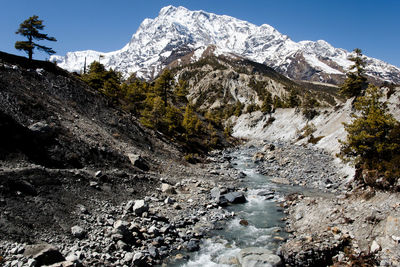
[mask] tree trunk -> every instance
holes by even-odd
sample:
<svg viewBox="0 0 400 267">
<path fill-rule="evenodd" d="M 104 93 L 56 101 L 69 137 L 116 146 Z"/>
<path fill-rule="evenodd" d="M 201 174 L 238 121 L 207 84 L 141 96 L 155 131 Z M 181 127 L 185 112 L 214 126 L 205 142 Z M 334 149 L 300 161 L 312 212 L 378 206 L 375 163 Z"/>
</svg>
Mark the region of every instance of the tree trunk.
<svg viewBox="0 0 400 267">
<path fill-rule="evenodd" d="M 29 43 L 30 47 L 28 51 L 29 60 L 32 61 L 33 52 L 32 41 L 32 35 L 29 35 Z"/>
</svg>

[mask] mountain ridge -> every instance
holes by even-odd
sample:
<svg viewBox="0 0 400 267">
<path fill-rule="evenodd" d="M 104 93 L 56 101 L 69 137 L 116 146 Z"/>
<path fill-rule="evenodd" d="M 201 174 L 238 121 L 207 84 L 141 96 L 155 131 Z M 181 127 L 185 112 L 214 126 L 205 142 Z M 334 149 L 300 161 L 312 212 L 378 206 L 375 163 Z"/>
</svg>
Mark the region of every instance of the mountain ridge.
<svg viewBox="0 0 400 267">
<path fill-rule="evenodd" d="M 90 50 L 73 52 L 68 52 L 65 57 L 59 56 L 52 56 L 50 60 L 56 62 L 61 67 L 71 71 L 82 71 L 86 56 L 88 63 L 98 59 L 108 68 L 113 68 L 123 73 L 127 77 L 131 73 L 136 73 L 139 78 L 152 79 L 157 76 L 164 67 L 177 58 L 192 52 L 201 47 L 215 45 L 217 53 L 233 53 L 247 58 L 253 61 L 264 64 L 295 80 L 305 80 L 338 84 L 344 80 L 345 73 L 352 63 L 348 58 L 352 53 L 340 48 L 335 48 L 324 40 L 295 42 L 268 24 L 257 25 L 225 15 L 218 15 L 202 11 L 191 11 L 183 7 L 166 6 L 160 10 L 159 15 L 153 19 L 145 19 L 131 39 L 121 50 L 105 53 Z M 400 68 L 389 64 L 377 59 L 366 57 L 367 64 L 366 73 L 373 81 L 400 83 Z"/>
</svg>

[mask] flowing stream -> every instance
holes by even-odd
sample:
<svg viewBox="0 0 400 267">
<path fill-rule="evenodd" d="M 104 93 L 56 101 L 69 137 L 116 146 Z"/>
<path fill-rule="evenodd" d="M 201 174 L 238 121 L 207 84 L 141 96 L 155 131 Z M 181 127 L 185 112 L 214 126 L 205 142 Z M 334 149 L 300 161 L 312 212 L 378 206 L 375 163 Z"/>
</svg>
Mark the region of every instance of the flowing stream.
<svg viewBox="0 0 400 267">
<path fill-rule="evenodd" d="M 248 191 L 246 193 L 247 202 L 244 204 L 235 204 L 226 208 L 237 215 L 227 223 L 222 230 L 216 230 L 206 239 L 202 243 L 201 248 L 198 252 L 189 254 L 190 260 L 179 262 L 168 266 L 185 266 L 189 267 L 200 266 L 229 266 L 236 265 L 237 262 L 235 258 L 241 249 L 249 247 L 259 247 L 266 248 L 275 253 L 283 239 L 288 237 L 284 230 L 285 222 L 281 220 L 285 216 L 278 204 L 287 195 L 294 192 L 300 192 L 305 193 L 304 188 L 287 185 L 277 184 L 270 181 L 270 177 L 256 173 L 257 164 L 252 160 L 252 155 L 258 150 L 255 148 L 243 148 L 232 153 L 232 163 L 236 169 L 246 174 L 242 186 L 247 187 Z M 269 197 L 258 195 L 261 192 L 268 192 L 273 190 L 275 193 Z M 248 221 L 248 225 L 241 225 L 240 220 Z"/>
</svg>

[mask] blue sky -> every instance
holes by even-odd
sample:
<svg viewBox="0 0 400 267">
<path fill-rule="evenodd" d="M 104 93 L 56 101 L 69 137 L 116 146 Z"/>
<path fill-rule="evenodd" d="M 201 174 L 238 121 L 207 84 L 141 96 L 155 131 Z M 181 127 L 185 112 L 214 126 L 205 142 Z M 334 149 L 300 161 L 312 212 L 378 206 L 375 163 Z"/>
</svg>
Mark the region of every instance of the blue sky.
<svg viewBox="0 0 400 267">
<path fill-rule="evenodd" d="M 14 49 L 14 43 L 22 38 L 14 33 L 22 21 L 36 13 L 44 21 L 46 33 L 57 38 L 58 42 L 54 43 L 41 43 L 52 47 L 60 56 L 69 51 L 85 50 L 90 49 L 105 52 L 113 51 L 122 48 L 131 38 L 144 18 L 153 18 L 157 16 L 160 9 L 167 5 L 183 6 L 192 10 L 203 10 L 214 13 L 228 15 L 251 22 L 257 25 L 268 24 L 272 26 L 295 41 L 324 39 L 336 47 L 352 50 L 357 47 L 362 49 L 366 55 L 381 59 L 396 66 L 400 67 L 400 0 L 394 0 L 251 0 L 186 0 L 176 1 L 154 0 L 139 1 L 135 0 L 71 0 L 65 1 L 43 0 L 2 0 L 2 6 L 0 12 L 0 51 L 22 55 L 26 55 Z M 48 56 L 38 51 L 34 58 L 44 59 Z"/>
</svg>

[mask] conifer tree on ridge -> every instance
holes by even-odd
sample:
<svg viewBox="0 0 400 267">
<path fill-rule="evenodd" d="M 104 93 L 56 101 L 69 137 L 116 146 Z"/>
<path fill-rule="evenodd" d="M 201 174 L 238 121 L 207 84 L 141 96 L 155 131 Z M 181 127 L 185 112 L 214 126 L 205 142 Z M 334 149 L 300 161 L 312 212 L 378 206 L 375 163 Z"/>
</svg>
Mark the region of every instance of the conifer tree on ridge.
<svg viewBox="0 0 400 267">
<path fill-rule="evenodd" d="M 20 34 L 28 39 L 27 41 L 17 41 L 15 44 L 15 48 L 18 50 L 24 50 L 28 54 L 29 60 L 32 60 L 33 52 L 35 48 L 36 48 L 50 55 L 57 53 L 52 49 L 52 48 L 37 44 L 34 40 L 40 41 L 43 40 L 54 41 L 58 41 L 54 37 L 50 37 L 46 34 L 39 32 L 44 29 L 43 20 L 39 20 L 38 16 L 34 15 L 21 23 L 19 28 L 16 32 L 16 34 Z"/>
</svg>

